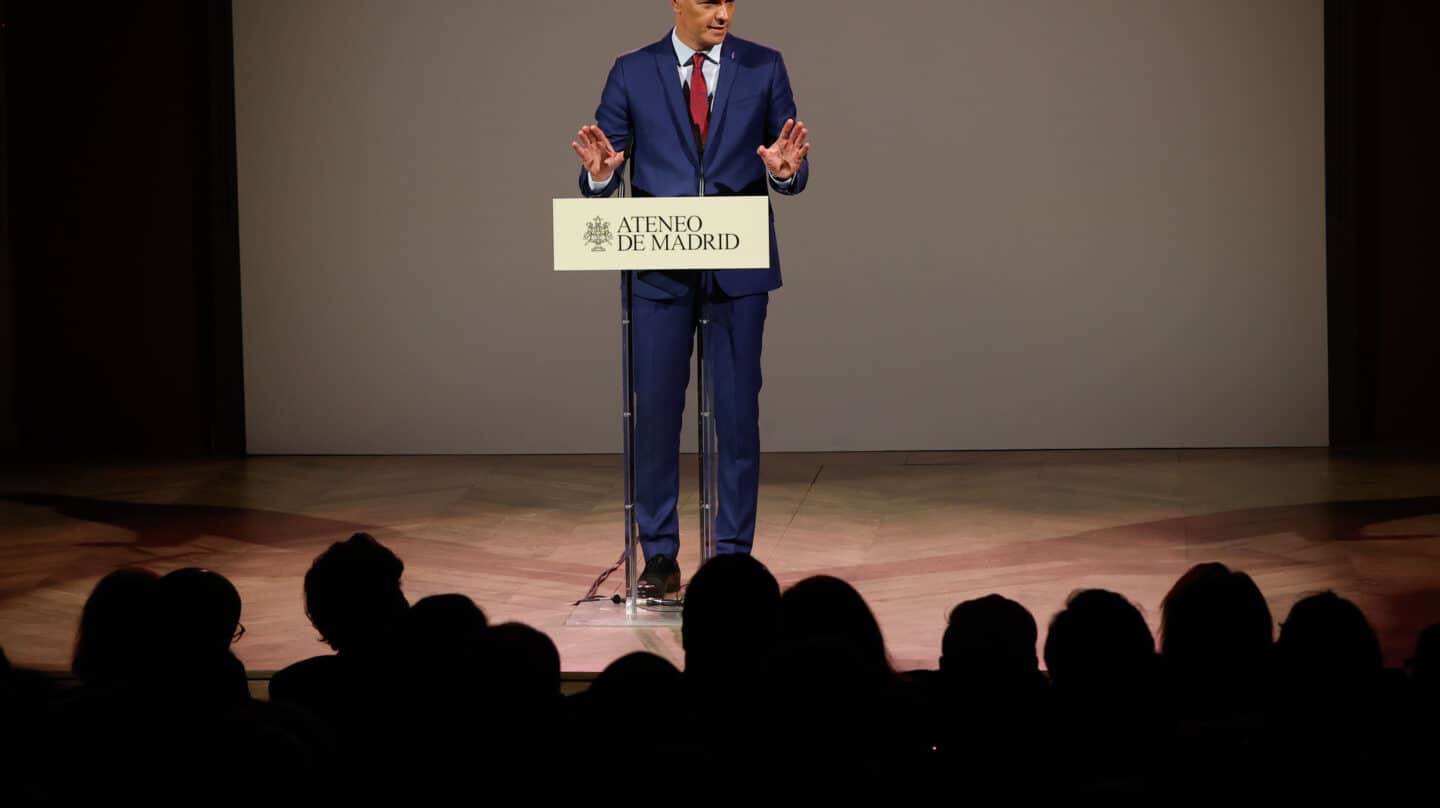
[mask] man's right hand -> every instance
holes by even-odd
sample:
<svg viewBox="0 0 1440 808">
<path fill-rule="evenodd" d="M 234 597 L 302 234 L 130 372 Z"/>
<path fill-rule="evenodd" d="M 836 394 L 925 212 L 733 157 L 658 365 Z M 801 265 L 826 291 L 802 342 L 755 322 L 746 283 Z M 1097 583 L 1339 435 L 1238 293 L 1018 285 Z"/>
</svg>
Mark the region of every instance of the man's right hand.
<svg viewBox="0 0 1440 808">
<path fill-rule="evenodd" d="M 579 132 L 579 141 L 572 141 L 572 147 L 589 173 L 591 179 L 598 183 L 608 182 L 614 172 L 624 161 L 625 151 L 615 152 L 607 137 L 599 127 L 594 125 L 586 125 Z"/>
</svg>

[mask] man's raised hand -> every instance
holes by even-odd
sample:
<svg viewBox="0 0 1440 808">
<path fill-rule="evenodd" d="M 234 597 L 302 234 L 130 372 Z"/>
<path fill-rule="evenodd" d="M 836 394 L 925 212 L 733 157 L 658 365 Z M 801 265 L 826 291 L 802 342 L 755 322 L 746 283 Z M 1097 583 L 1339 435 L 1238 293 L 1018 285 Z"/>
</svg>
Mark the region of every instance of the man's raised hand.
<svg viewBox="0 0 1440 808">
<path fill-rule="evenodd" d="M 811 145 L 808 141 L 808 130 L 802 122 L 798 122 L 793 119 L 787 119 L 777 140 L 768 148 L 762 145 L 757 148 L 757 154 L 762 158 L 769 173 L 777 179 L 782 181 L 787 180 L 793 176 L 808 153 Z"/>
<path fill-rule="evenodd" d="M 608 182 L 614 172 L 624 161 L 625 152 L 614 150 L 607 137 L 599 127 L 594 125 L 586 125 L 579 130 L 577 141 L 572 141 L 572 147 L 593 180 L 598 183 Z"/>
</svg>

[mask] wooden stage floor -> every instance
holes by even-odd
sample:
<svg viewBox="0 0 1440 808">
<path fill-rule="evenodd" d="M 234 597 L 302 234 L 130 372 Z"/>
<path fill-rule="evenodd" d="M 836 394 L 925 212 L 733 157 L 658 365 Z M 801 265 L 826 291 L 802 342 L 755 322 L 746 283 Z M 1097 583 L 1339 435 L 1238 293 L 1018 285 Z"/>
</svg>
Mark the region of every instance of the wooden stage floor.
<svg viewBox="0 0 1440 808">
<path fill-rule="evenodd" d="M 1440 620 L 1440 460 L 1315 449 L 767 454 L 763 461 L 756 553 L 786 586 L 814 573 L 837 575 L 855 584 L 876 612 L 897 668 L 935 667 L 948 609 L 959 601 L 997 591 L 1026 605 L 1043 628 L 1073 589 L 1114 588 L 1137 603 L 1157 631 L 1161 598 L 1176 578 L 1194 562 L 1218 560 L 1250 573 L 1266 594 L 1278 624 L 1299 596 L 1328 588 L 1356 601 L 1378 628 L 1389 665 L 1403 664 L 1421 627 Z M 0 474 L 0 644 L 16 665 L 65 669 L 81 604 L 98 578 L 119 565 L 208 567 L 229 576 L 243 594 L 246 634 L 235 649 L 251 670 L 272 670 L 325 650 L 302 612 L 301 581 L 311 559 L 331 542 L 368 530 L 406 562 L 404 585 L 411 602 L 434 593 L 461 592 L 475 599 L 493 622 L 517 620 L 536 626 L 555 639 L 566 672 L 598 671 L 623 653 L 644 648 L 681 663 L 678 628 L 566 627 L 572 604 L 620 553 L 621 476 L 617 456 L 300 456 L 202 462 L 68 467 Z M 688 475 L 682 487 L 682 567 L 687 576 L 696 568 L 694 478 Z"/>
</svg>

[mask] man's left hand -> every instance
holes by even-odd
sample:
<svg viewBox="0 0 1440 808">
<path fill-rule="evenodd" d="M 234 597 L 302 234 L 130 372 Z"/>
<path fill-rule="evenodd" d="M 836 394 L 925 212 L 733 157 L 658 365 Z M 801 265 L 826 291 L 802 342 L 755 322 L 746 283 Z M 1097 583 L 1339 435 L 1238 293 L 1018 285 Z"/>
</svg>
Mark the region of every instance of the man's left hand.
<svg viewBox="0 0 1440 808">
<path fill-rule="evenodd" d="M 782 181 L 790 179 L 796 172 L 808 153 L 811 145 L 808 141 L 808 130 L 803 123 L 791 119 L 787 119 L 777 140 L 769 147 L 761 146 L 757 147 L 757 154 L 762 158 L 769 173 L 776 179 Z"/>
</svg>

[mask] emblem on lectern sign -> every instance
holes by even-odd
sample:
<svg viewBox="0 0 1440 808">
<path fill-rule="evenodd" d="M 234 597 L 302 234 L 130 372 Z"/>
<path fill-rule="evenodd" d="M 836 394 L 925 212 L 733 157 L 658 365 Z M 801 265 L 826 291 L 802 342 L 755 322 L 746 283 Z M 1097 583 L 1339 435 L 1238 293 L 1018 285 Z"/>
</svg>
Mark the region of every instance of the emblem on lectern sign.
<svg viewBox="0 0 1440 808">
<path fill-rule="evenodd" d="M 597 216 L 586 224 L 586 229 L 584 237 L 584 243 L 593 245 L 591 251 L 596 252 L 605 251 L 604 244 L 611 243 L 613 239 L 610 223 Z"/>
</svg>

